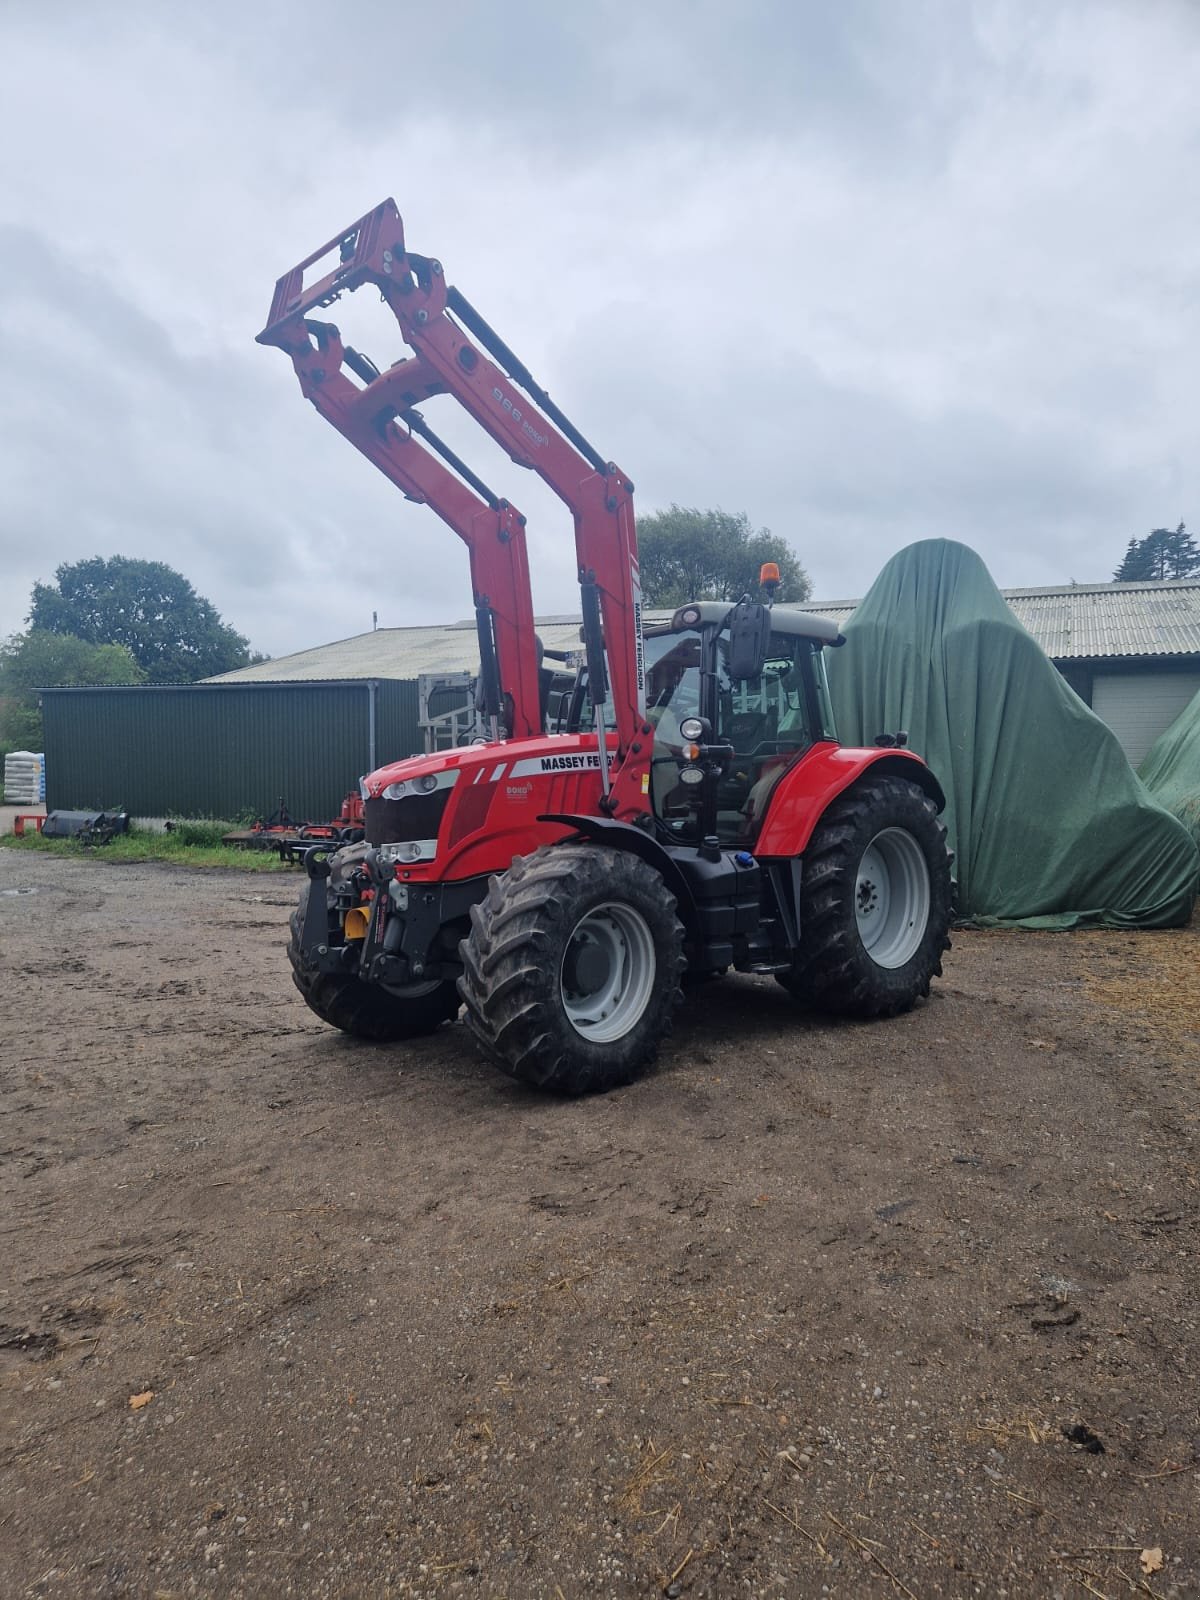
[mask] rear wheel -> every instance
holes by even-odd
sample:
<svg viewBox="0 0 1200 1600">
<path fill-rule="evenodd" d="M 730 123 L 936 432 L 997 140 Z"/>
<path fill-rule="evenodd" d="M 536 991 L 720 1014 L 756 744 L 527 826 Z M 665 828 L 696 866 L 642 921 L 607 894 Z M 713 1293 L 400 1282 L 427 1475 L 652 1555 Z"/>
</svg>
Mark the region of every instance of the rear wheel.
<svg viewBox="0 0 1200 1600">
<path fill-rule="evenodd" d="M 626 1082 L 653 1060 L 680 997 L 683 933 L 673 899 L 659 874 L 637 857 L 618 850 L 589 845 L 561 845 L 515 860 L 507 872 L 491 880 L 486 898 L 471 909 L 471 935 L 459 945 L 465 971 L 459 983 L 468 1025 L 489 1059 L 508 1074 L 534 1086 L 570 1094 L 603 1091 Z"/>
<path fill-rule="evenodd" d="M 928 995 L 932 978 L 941 974 L 941 956 L 949 946 L 952 893 L 945 828 L 931 799 L 913 781 L 892 777 L 869 778 L 832 803 L 818 825 L 803 858 L 800 912 L 800 949 L 791 970 L 778 979 L 795 997 L 823 1010 L 867 1017 L 892 1014 L 910 1009 L 917 999 Z"/>
<path fill-rule="evenodd" d="M 402 994 L 366 983 L 351 973 L 321 973 L 304 960 L 301 938 L 309 896 L 314 886 L 311 880 L 302 888 L 297 909 L 291 914 L 288 952 L 295 984 L 309 1007 L 323 1021 L 350 1035 L 376 1042 L 394 1042 L 429 1034 L 444 1022 L 454 1018 L 461 1007 L 455 984 L 448 979 L 410 985 Z M 317 885 L 318 893 L 324 894 L 324 883 Z"/>
</svg>

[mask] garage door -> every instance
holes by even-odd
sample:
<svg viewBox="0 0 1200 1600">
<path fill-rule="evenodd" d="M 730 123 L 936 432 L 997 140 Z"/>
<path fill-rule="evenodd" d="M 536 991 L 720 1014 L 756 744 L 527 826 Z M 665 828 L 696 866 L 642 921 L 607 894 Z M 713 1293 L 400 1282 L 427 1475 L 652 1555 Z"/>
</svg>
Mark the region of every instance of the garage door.
<svg viewBox="0 0 1200 1600">
<path fill-rule="evenodd" d="M 1191 673 L 1095 674 L 1091 708 L 1114 732 L 1134 767 L 1138 766 L 1157 738 L 1175 719 L 1200 689 L 1200 672 Z"/>
</svg>

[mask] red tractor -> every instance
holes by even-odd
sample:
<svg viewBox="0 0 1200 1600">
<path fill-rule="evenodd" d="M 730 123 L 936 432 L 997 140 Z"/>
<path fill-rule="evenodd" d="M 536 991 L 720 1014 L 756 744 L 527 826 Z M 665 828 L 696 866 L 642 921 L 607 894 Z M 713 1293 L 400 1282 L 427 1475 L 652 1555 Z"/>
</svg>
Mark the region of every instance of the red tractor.
<svg viewBox="0 0 1200 1600">
<path fill-rule="evenodd" d="M 862 1017 L 901 1013 L 927 993 L 948 943 L 952 885 L 938 780 L 897 734 L 866 750 L 840 747 L 832 721 L 822 651 L 842 642 L 834 623 L 771 604 L 777 575 L 764 570 L 767 599 L 684 604 L 668 622 L 643 627 L 631 481 L 592 447 L 432 258 L 408 251 L 395 202 L 387 200 L 279 280 L 261 341 L 286 351 L 312 404 L 413 501 L 428 503 L 468 547 L 480 654 L 479 703 L 490 737 L 474 746 L 401 760 L 364 778 L 365 842 L 308 858 L 309 879 L 292 919 L 290 957 L 305 1002 L 330 1025 L 375 1041 L 425 1035 L 460 1011 L 488 1057 L 504 1071 L 537 1087 L 575 1093 L 609 1089 L 645 1068 L 668 1030 L 684 978 L 735 970 L 772 975 L 799 1002 Z M 568 713 L 546 730 L 547 672 L 534 626 L 523 515 L 496 494 L 429 428 L 418 406 L 449 393 L 520 466 L 534 469 L 569 506 L 575 523 L 585 663 Z M 379 290 L 412 354 L 381 370 L 312 312 L 369 283 Z"/>
</svg>

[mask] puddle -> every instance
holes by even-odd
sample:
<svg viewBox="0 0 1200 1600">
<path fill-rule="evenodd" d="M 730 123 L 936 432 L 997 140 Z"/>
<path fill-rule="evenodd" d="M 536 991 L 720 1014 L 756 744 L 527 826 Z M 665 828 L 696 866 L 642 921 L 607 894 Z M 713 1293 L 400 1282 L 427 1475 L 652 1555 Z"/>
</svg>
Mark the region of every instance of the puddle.
<svg viewBox="0 0 1200 1600">
<path fill-rule="evenodd" d="M 36 887 L 22 887 L 16 888 L 0 890 L 0 895 L 7 896 L 21 896 L 37 894 L 40 890 Z"/>
</svg>

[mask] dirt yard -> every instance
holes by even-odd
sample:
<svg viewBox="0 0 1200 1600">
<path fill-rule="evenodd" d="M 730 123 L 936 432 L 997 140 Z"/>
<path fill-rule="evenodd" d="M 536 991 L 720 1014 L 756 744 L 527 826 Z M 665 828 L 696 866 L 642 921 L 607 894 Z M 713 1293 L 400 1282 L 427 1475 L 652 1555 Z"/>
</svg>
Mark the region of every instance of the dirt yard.
<svg viewBox="0 0 1200 1600">
<path fill-rule="evenodd" d="M 282 944 L 296 881 L 160 867 L 109 867 L 0 851 L 3 1213 L 0 1217 L 0 1596 L 478 1596 L 562 1600 L 585 1596 L 1180 1596 L 1200 1593 L 1200 1355 L 1196 1242 L 1200 934 L 960 934 L 932 1002 L 896 1023 L 838 1026 L 799 1014 L 771 981 L 732 979 L 695 993 L 655 1076 L 603 1099 L 564 1104 L 520 1090 L 477 1061 L 460 1024 L 412 1047 L 362 1047 L 321 1026 L 294 992 Z"/>
</svg>

